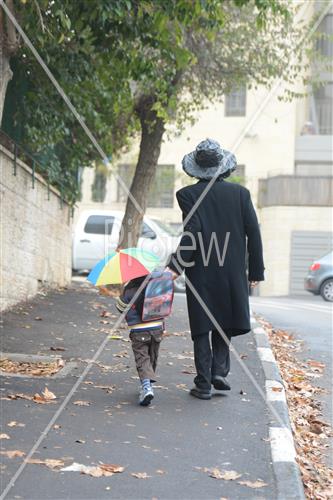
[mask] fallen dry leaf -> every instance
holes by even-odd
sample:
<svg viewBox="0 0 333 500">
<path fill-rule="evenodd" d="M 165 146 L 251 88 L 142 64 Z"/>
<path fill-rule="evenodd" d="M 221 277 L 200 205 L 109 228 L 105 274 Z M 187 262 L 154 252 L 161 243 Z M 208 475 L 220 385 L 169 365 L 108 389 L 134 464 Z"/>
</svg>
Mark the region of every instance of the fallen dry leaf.
<svg viewBox="0 0 333 500">
<path fill-rule="evenodd" d="M 53 399 L 56 399 L 56 396 L 50 391 L 49 391 L 46 387 L 41 396 L 37 393 L 33 396 L 21 393 L 11 394 L 8 395 L 8 398 L 12 400 L 23 399 L 31 401 L 34 401 L 35 403 L 42 404 L 54 403 Z"/>
<path fill-rule="evenodd" d="M 91 403 L 88 401 L 76 400 L 78 401 L 73 402 L 74 405 L 83 406 L 90 406 Z"/>
<path fill-rule="evenodd" d="M 114 473 L 122 473 L 125 469 L 125 467 L 119 465 L 113 464 L 100 464 L 99 468 L 100 467 L 103 470 Z"/>
<path fill-rule="evenodd" d="M 120 351 L 120 352 L 113 355 L 115 357 L 123 358 L 127 358 L 129 357 L 128 352 L 127 350 L 122 350 L 124 351 Z"/>
<path fill-rule="evenodd" d="M 181 384 L 176 384 L 176 386 L 177 388 L 182 390 L 184 391 L 188 391 L 188 388 L 186 384 L 180 383 Z"/>
<path fill-rule="evenodd" d="M 238 485 L 239 484 L 250 487 L 251 488 L 261 488 L 267 486 L 267 484 L 260 480 L 254 481 L 253 482 L 248 480 L 244 481 L 238 481 Z"/>
<path fill-rule="evenodd" d="M 237 479 L 243 475 L 238 473 L 237 472 L 232 470 L 230 471 L 220 471 L 218 468 L 208 469 L 209 475 L 209 476 L 216 479 L 233 480 Z"/>
<path fill-rule="evenodd" d="M 25 456 L 25 453 L 23 451 L 17 450 L 9 450 L 7 451 L 0 451 L 0 454 L 3 455 L 7 456 L 9 458 L 20 457 Z"/>
<path fill-rule="evenodd" d="M 0 435 L 0 439 L 6 439 L 6 440 L 10 439 L 10 436 L 9 435 L 5 433 L 1 433 Z"/>
<path fill-rule="evenodd" d="M 272 389 L 271 387 L 272 391 L 277 392 L 281 392 L 282 391 L 282 387 L 272 387 Z"/>
<path fill-rule="evenodd" d="M 105 310 L 103 310 L 102 312 L 101 310 L 100 316 L 103 317 L 111 317 L 111 313 Z"/>
<path fill-rule="evenodd" d="M 44 459 L 46 460 L 30 458 L 25 461 L 30 464 L 39 464 L 46 465 L 48 468 L 53 469 L 58 467 L 62 467 L 64 465 L 64 461 L 60 459 Z"/>
<path fill-rule="evenodd" d="M 307 363 L 309 366 L 320 369 L 324 369 L 325 368 L 325 364 L 321 362 L 319 362 L 315 360 L 308 360 Z"/>
<path fill-rule="evenodd" d="M 49 390 L 46 386 L 44 390 L 41 395 L 37 393 L 36 393 L 33 398 L 33 401 L 39 404 L 43 404 L 54 403 L 54 399 L 56 399 L 56 397 L 54 393 L 50 391 Z"/>
<path fill-rule="evenodd" d="M 322 433 L 323 431 L 322 427 L 320 427 L 322 426 L 316 423 L 312 423 L 309 430 L 310 430 L 311 433 L 318 434 L 318 435 Z"/>
<path fill-rule="evenodd" d="M 8 423 L 7 426 L 12 427 L 24 427 L 25 425 L 24 423 L 20 423 L 16 421 L 12 421 Z"/>
<path fill-rule="evenodd" d="M 75 461 L 73 464 L 67 467 L 63 467 L 60 471 L 75 472 L 79 472 L 82 474 L 86 474 L 93 477 L 112 476 L 112 472 L 103 472 L 103 470 L 99 467 L 80 464 L 75 464 Z"/>
<path fill-rule="evenodd" d="M 33 400 L 33 396 L 28 395 L 21 393 L 18 393 L 14 394 L 8 394 L 8 398 L 12 400 L 22 399 L 29 400 Z"/>
<path fill-rule="evenodd" d="M 141 479 L 146 479 L 152 477 L 150 476 L 145 472 L 139 472 L 137 473 L 132 473 L 131 475 L 136 478 Z"/>
<path fill-rule="evenodd" d="M 105 390 L 106 390 L 107 393 L 112 393 L 115 388 L 115 386 L 98 385 L 94 385 L 95 388 L 99 388 Z"/>
<path fill-rule="evenodd" d="M 94 477 L 111 476 L 116 472 L 122 472 L 122 470 L 110 470 L 113 469 L 121 469 L 121 466 L 115 466 L 111 464 L 102 464 L 98 466 L 88 466 L 78 463 L 74 462 L 69 466 L 59 469 L 64 472 L 79 472 L 83 474 L 89 475 Z"/>
<path fill-rule="evenodd" d="M 45 386 L 44 392 L 43 390 L 42 394 L 46 400 L 51 400 L 56 399 L 56 395 L 52 392 L 46 387 Z"/>
</svg>

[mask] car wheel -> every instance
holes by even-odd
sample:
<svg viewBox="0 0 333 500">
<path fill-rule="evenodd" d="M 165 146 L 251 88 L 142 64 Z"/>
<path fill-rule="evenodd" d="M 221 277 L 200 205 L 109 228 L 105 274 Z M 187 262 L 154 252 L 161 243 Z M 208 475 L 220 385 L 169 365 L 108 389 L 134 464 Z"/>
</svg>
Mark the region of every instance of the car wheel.
<svg viewBox="0 0 333 500">
<path fill-rule="evenodd" d="M 323 282 L 320 288 L 320 294 L 325 301 L 333 302 L 333 278 L 332 278 Z"/>
<path fill-rule="evenodd" d="M 185 277 L 184 274 L 181 274 L 174 282 L 174 288 L 175 292 L 180 293 L 185 293 L 186 289 L 185 281 Z"/>
</svg>

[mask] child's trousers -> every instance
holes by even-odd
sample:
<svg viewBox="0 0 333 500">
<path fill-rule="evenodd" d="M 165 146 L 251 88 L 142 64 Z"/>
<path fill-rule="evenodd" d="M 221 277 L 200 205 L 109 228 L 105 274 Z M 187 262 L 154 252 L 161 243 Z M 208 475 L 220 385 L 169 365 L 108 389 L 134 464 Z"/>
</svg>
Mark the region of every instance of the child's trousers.
<svg viewBox="0 0 333 500">
<path fill-rule="evenodd" d="M 140 380 L 149 379 L 153 382 L 155 382 L 155 372 L 157 364 L 159 348 L 163 333 L 162 329 L 148 330 L 132 331 L 130 334 L 130 338 L 134 355 L 136 366 Z"/>
</svg>

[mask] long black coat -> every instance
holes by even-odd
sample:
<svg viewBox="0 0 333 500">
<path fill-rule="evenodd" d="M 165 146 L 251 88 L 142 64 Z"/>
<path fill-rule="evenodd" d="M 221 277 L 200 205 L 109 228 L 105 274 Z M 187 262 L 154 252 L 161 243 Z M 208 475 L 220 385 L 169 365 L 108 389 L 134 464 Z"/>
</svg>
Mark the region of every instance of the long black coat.
<svg viewBox="0 0 333 500">
<path fill-rule="evenodd" d="M 211 187 L 185 226 L 180 244 L 168 266 L 179 274 L 184 269 L 188 281 L 186 289 L 189 318 L 192 338 L 217 328 L 216 321 L 223 330 L 231 336 L 247 333 L 250 329 L 249 298 L 249 281 L 264 281 L 264 268 L 261 237 L 257 219 L 249 191 L 240 185 L 222 180 L 217 180 Z M 200 180 L 199 182 L 181 189 L 176 194 L 184 219 L 207 186 L 208 181 Z M 246 260 L 248 264 L 248 276 L 246 270 Z M 218 259 L 217 247 L 221 255 Z M 192 267 L 186 266 L 192 262 Z M 209 257 L 209 247 L 211 252 Z"/>
</svg>

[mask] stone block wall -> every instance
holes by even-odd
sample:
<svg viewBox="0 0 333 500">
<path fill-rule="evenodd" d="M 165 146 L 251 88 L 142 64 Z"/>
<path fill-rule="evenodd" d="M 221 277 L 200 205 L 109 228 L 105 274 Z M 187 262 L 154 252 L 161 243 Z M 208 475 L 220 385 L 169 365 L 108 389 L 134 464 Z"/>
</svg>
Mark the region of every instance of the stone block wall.
<svg viewBox="0 0 333 500">
<path fill-rule="evenodd" d="M 32 185 L 32 170 L 17 158 L 16 176 L 14 173 L 14 157 L 8 150 L 0 145 L 0 215 L 1 219 L 0 232 L 0 285 L 1 299 L 0 310 L 4 310 L 35 295 L 41 286 L 54 287 L 64 286 L 71 281 L 71 217 L 70 208 L 65 202 L 61 203 L 59 192 L 52 187 L 48 190 L 47 184 L 39 174 L 35 175 L 34 189 Z"/>
</svg>

